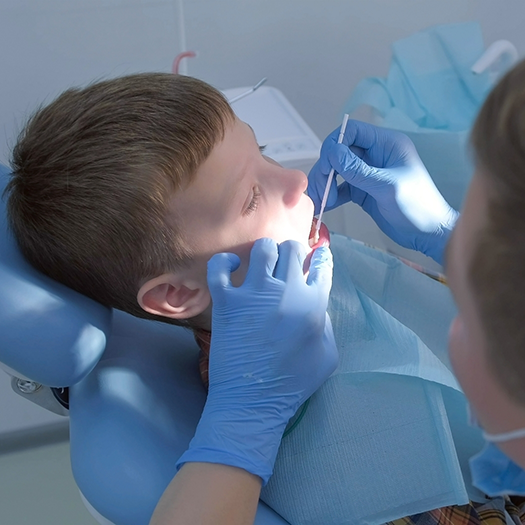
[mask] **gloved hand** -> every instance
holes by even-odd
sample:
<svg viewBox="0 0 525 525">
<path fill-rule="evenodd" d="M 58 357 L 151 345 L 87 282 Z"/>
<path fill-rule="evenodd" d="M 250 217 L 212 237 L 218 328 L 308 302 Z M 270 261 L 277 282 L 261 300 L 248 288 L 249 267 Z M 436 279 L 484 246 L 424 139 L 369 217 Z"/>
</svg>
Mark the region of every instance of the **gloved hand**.
<svg viewBox="0 0 525 525">
<path fill-rule="evenodd" d="M 402 246 L 420 251 L 442 264 L 445 245 L 459 215 L 444 199 L 437 189 L 410 139 L 401 133 L 349 119 L 342 144 L 337 144 L 338 128 L 323 143 L 320 158 L 309 173 L 308 195 L 312 198 L 318 213 L 329 173 L 332 166 L 346 181 L 337 187 L 335 176 L 328 197 L 326 211 L 350 201 L 357 203 L 373 218 L 383 232 Z"/>
<path fill-rule="evenodd" d="M 304 247 L 292 240 L 278 245 L 270 239 L 259 239 L 253 246 L 249 268 L 244 284 L 238 288 L 232 286 L 229 274 L 239 266 L 239 258 L 233 254 L 217 254 L 208 262 L 208 283 L 213 301 L 208 396 L 203 413 L 190 447 L 179 460 L 178 467 L 188 461 L 219 463 L 239 467 L 261 477 L 265 485 L 270 477 L 283 433 L 288 422 L 303 402 L 311 396 L 336 368 L 338 357 L 330 320 L 326 312 L 332 279 L 332 258 L 330 250 L 324 246 L 313 253 L 307 280 L 303 276 Z"/>
</svg>

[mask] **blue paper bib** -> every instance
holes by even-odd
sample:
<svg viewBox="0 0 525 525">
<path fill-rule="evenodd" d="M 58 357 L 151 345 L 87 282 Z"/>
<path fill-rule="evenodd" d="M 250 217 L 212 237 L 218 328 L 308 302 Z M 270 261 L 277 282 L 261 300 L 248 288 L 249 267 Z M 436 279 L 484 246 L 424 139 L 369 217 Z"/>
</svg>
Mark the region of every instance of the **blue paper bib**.
<svg viewBox="0 0 525 525">
<path fill-rule="evenodd" d="M 334 279 L 329 308 L 341 360 L 336 371 L 311 399 L 304 417 L 293 431 L 283 439 L 272 477 L 260 497 L 293 525 L 378 524 L 444 506 L 466 504 L 472 496 L 467 459 L 484 445 L 480 431 L 467 426 L 464 397 L 450 369 L 447 353 L 448 328 L 456 310 L 448 288 L 407 266 L 389 255 L 338 235 L 333 235 L 331 246 L 334 256 Z"/>
</svg>

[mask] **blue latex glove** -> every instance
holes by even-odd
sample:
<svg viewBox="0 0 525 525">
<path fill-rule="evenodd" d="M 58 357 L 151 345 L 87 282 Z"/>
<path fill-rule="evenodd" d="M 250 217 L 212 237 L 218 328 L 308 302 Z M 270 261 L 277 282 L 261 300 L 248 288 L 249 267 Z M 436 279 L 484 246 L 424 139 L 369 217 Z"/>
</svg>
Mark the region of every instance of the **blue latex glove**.
<svg viewBox="0 0 525 525">
<path fill-rule="evenodd" d="M 233 287 L 229 276 L 240 264 L 235 254 L 216 254 L 208 263 L 208 284 L 213 301 L 211 342 L 209 368 L 209 393 L 202 416 L 189 448 L 179 460 L 178 467 L 188 461 L 219 463 L 239 467 L 261 477 L 265 485 L 270 477 L 283 433 L 288 422 L 303 402 L 311 396 L 336 368 L 338 356 L 330 320 L 326 313 L 332 278 L 332 258 L 330 250 L 324 247 L 317 249 L 313 255 L 307 280 L 303 276 L 304 247 L 292 240 L 278 245 L 270 239 L 260 239 L 253 245 L 248 273 L 242 287 Z"/>
<path fill-rule="evenodd" d="M 437 189 L 410 139 L 401 133 L 349 119 L 342 144 L 337 144 L 339 128 L 326 138 L 322 146 L 320 158 L 309 174 L 308 194 L 313 200 L 318 213 L 325 188 L 328 174 L 332 166 L 346 181 L 337 187 L 335 176 L 331 185 L 326 211 L 350 201 L 358 204 L 373 218 L 383 232 L 402 246 L 420 251 L 442 264 L 445 245 L 459 215 L 444 199 Z"/>
</svg>

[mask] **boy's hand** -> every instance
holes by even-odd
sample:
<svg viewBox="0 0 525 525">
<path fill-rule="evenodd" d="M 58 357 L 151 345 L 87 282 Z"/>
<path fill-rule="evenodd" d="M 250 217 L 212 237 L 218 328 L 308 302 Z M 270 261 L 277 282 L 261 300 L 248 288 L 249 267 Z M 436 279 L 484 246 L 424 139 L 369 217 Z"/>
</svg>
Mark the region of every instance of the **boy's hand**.
<svg viewBox="0 0 525 525">
<path fill-rule="evenodd" d="M 384 233 L 402 246 L 420 251 L 442 264 L 445 245 L 458 217 L 458 212 L 451 208 L 439 192 L 422 162 L 412 141 L 405 134 L 349 119 L 342 144 L 337 144 L 338 128 L 323 143 L 320 159 L 310 171 L 308 192 L 318 211 L 331 167 L 346 181 L 337 187 L 335 177 L 330 190 L 326 211 L 350 201 L 360 205 L 375 221 Z"/>
<path fill-rule="evenodd" d="M 332 259 L 330 250 L 325 247 L 319 248 L 312 257 L 308 279 L 303 276 L 304 247 L 291 240 L 278 245 L 270 239 L 259 239 L 253 246 L 248 274 L 242 286 L 233 287 L 229 275 L 239 266 L 238 256 L 231 254 L 217 254 L 208 263 L 208 281 L 213 301 L 212 330 L 209 369 L 209 394 L 202 417 L 189 449 L 180 460 L 179 465 L 189 461 L 221 463 L 238 467 L 260 476 L 265 484 L 271 475 L 281 438 L 287 424 L 299 407 L 328 377 L 336 368 L 338 357 L 330 321 L 326 312 L 332 279 Z"/>
</svg>

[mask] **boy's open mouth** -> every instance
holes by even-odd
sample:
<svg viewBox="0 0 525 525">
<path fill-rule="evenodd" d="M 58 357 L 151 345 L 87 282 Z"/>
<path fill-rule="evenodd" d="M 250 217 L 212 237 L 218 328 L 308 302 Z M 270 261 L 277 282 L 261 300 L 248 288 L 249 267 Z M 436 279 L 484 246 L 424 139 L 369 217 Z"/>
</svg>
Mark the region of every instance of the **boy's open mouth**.
<svg viewBox="0 0 525 525">
<path fill-rule="evenodd" d="M 309 245 L 312 251 L 321 246 L 330 246 L 330 235 L 328 229 L 324 223 L 321 223 L 319 234 L 319 239 L 315 243 L 315 238 L 316 228 L 318 223 L 318 219 L 314 217 L 312 223 L 309 239 Z"/>
<path fill-rule="evenodd" d="M 303 266 L 303 271 L 305 275 L 308 273 L 312 256 L 315 250 L 316 249 L 322 246 L 330 246 L 330 235 L 328 229 L 324 223 L 322 223 L 319 232 L 319 239 L 315 243 L 315 236 L 318 219 L 314 217 L 312 223 L 309 240 L 309 245 L 311 249 L 310 253 L 306 257 Z"/>
</svg>

